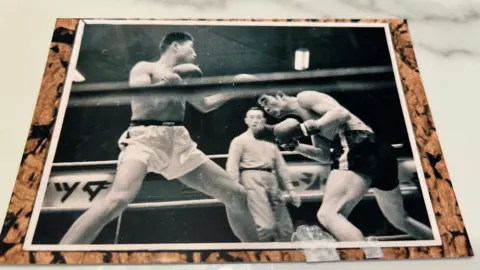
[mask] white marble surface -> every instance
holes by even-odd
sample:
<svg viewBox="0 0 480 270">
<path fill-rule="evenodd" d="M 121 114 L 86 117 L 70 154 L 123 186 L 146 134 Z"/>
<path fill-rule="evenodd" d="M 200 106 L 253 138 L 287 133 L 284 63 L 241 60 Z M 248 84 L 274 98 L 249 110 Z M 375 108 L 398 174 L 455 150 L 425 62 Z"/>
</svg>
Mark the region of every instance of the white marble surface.
<svg viewBox="0 0 480 270">
<path fill-rule="evenodd" d="M 55 18 L 60 17 L 81 17 L 204 18 L 315 18 L 323 17 L 354 18 L 407 17 L 425 87 L 458 200 L 475 250 L 480 251 L 480 219 L 476 201 L 480 188 L 479 176 L 476 170 L 480 149 L 477 137 L 480 130 L 477 120 L 477 111 L 480 88 L 477 82 L 480 71 L 480 0 L 340 0 L 336 1 L 316 0 L 272 0 L 268 1 L 250 0 L 143 0 L 115 1 L 111 0 L 95 1 L 52 0 L 48 1 L 2 0 L 0 6 L 0 33 L 2 37 L 0 44 L 1 111 L 0 146 L 2 153 L 0 160 L 0 169 L 2 176 L 0 183 L 0 213 L 3 220 L 17 172 L 38 92 Z M 317 269 L 324 266 L 330 269 L 384 269 L 388 266 L 397 269 L 411 268 L 450 269 L 457 267 L 465 269 L 478 269 L 480 259 L 473 258 L 466 260 L 450 260 L 326 263 L 319 265 L 301 266 L 296 264 L 254 265 L 230 265 L 222 269 Z M 74 267 L 74 269 L 203 269 L 220 269 L 221 265 L 211 266 L 162 266 Z"/>
</svg>

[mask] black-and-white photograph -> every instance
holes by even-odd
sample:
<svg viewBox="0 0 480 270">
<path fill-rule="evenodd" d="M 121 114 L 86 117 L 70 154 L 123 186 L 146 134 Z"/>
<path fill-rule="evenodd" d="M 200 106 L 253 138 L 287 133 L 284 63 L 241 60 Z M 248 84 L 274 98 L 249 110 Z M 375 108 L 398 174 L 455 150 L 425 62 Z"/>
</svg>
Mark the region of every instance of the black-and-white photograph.
<svg viewBox="0 0 480 270">
<path fill-rule="evenodd" d="M 441 243 L 397 67 L 388 24 L 377 23 L 261 22 L 119 20 L 81 20 L 78 27 L 47 159 L 24 245 L 26 250 L 151 250 L 294 249 L 306 246 L 350 248 L 379 247 L 434 246 Z"/>
</svg>

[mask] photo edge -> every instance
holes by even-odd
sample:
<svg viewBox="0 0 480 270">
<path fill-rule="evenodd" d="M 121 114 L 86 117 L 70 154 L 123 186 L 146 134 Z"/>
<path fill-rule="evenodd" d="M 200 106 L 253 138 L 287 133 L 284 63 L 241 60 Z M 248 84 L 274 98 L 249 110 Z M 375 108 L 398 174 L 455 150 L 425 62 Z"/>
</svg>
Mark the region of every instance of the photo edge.
<svg viewBox="0 0 480 270">
<path fill-rule="evenodd" d="M 299 249 L 297 250 L 323 248 L 346 249 L 381 248 L 397 248 L 420 247 L 433 247 L 443 245 L 440 240 L 416 240 L 412 241 L 383 241 L 374 243 L 362 242 L 355 244 L 343 242 L 336 242 L 336 244 L 323 245 L 307 244 L 304 243 L 292 244 L 272 242 L 268 243 L 207 243 L 185 244 L 180 243 L 172 244 L 126 244 L 116 245 L 112 244 L 82 245 L 65 245 L 43 244 L 33 244 L 28 246 L 30 251 L 109 251 L 113 252 L 136 251 L 150 251 L 155 252 L 172 251 L 176 251 L 180 250 L 185 251 L 225 250 L 284 250 Z"/>
<path fill-rule="evenodd" d="M 387 22 L 340 22 L 304 21 L 243 21 L 239 19 L 232 19 L 232 21 L 222 20 L 223 19 L 217 20 L 214 19 L 210 20 L 188 20 L 156 19 L 99 19 L 88 19 L 84 18 L 83 20 L 85 24 L 90 25 L 158 25 L 171 26 L 175 25 L 194 26 L 202 25 L 221 26 L 266 26 L 279 27 L 283 26 L 302 27 L 307 27 L 311 26 L 320 27 L 328 27 L 339 28 L 343 27 L 364 28 L 382 28 L 390 24 Z"/>
<path fill-rule="evenodd" d="M 47 188 L 56 151 L 63 126 L 64 119 L 69 100 L 72 83 L 72 68 L 77 64 L 85 24 L 81 18 L 78 22 L 72 47 L 72 51 L 68 65 L 65 76 L 64 85 L 59 107 L 57 111 L 56 119 L 51 137 L 50 143 L 44 165 L 42 167 L 42 175 L 40 179 L 38 188 L 32 209 L 32 214 L 28 223 L 28 227 L 25 235 L 25 239 L 23 244 L 29 247 L 33 246 L 33 240 L 40 215 Z"/>
<path fill-rule="evenodd" d="M 384 26 L 387 44 L 389 51 L 392 66 L 398 95 L 404 118 L 406 129 L 408 136 L 413 157 L 415 163 L 421 189 L 422 196 L 427 212 L 431 229 L 435 240 L 442 241 L 438 226 L 438 223 L 436 219 L 432 201 L 425 177 L 425 171 L 421 162 L 421 158 L 419 146 L 418 146 L 413 128 L 413 123 L 409 114 L 408 102 L 407 103 L 403 86 L 401 82 L 401 75 L 395 55 L 394 45 L 392 40 L 393 36 L 389 23 Z"/>
<path fill-rule="evenodd" d="M 23 242 L 23 249 L 29 251 L 77 251 L 77 250 L 70 250 L 66 245 L 55 245 L 33 244 L 33 238 L 37 227 L 42 205 L 45 198 L 46 189 L 50 175 L 54 157 L 56 153 L 55 149 L 59 141 L 59 137 L 54 134 L 60 135 L 63 126 L 63 122 L 66 110 L 62 110 L 62 105 L 67 108 L 70 97 L 70 92 L 72 85 L 72 69 L 77 62 L 79 57 L 79 52 L 83 36 L 83 28 L 87 25 L 92 25 L 88 19 L 80 19 L 77 26 L 77 30 L 75 33 L 75 39 L 72 45 L 72 53 L 66 75 L 63 95 L 68 96 L 61 103 L 58 111 L 57 118 L 54 129 L 58 129 L 58 133 L 54 131 L 50 141 L 49 152 L 47 155 L 46 162 L 43 167 L 44 171 L 41 177 L 37 194 L 32 211 L 32 216 L 29 222 L 24 244 Z M 438 229 L 438 225 L 434 213 L 430 213 L 429 208 L 432 203 L 427 186 L 425 191 L 422 184 L 427 185 L 425 180 L 423 166 L 415 159 L 417 172 L 420 170 L 422 172 L 419 176 L 422 187 L 422 197 L 428 196 L 428 204 L 426 201 L 427 212 L 431 226 L 434 231 L 434 240 L 423 240 L 423 242 L 428 242 L 428 246 L 433 246 L 433 243 L 441 245 L 442 243 Z M 398 84 L 398 76 L 400 76 L 393 49 L 391 45 L 391 32 L 389 28 L 389 23 L 376 23 L 375 27 L 361 26 L 367 28 L 385 28 L 386 32 L 387 44 L 395 77 L 396 87 L 400 95 L 404 97 L 403 86 Z M 138 244 L 126 244 L 122 245 L 105 245 L 108 246 L 113 246 L 117 248 L 106 247 L 101 249 L 96 248 L 90 249 L 87 247 L 78 251 L 124 251 L 128 249 L 117 249 L 123 246 L 129 247 L 131 251 L 143 250 L 158 251 L 149 249 L 134 249 L 130 248 L 133 245 L 140 245 Z M 402 110 L 407 110 L 408 119 L 404 118 L 405 124 L 411 127 L 412 122 L 408 114 L 408 107 L 405 108 L 400 96 L 400 103 Z M 419 154 L 419 149 L 413 133 L 413 139 L 414 145 L 411 145 L 411 149 L 415 158 L 415 151 Z M 398 246 L 399 247 L 407 247 L 426 246 L 419 244 L 420 240 L 408 241 L 414 243 L 412 245 Z M 298 25 L 302 27 L 315 26 L 320 27 L 316 24 L 330 24 L 321 22 L 309 22 L 308 25 Z M 301 249 L 301 246 L 295 247 L 275 248 L 278 249 Z M 368 24 L 353 22 L 343 24 L 351 24 L 349 27 L 360 24 Z M 407 131 L 410 143 L 412 143 L 411 135 L 408 126 Z M 197 249 L 185 248 L 181 250 L 207 250 L 206 248 L 202 249 Z M 284 24 L 277 25 L 276 22 L 270 22 L 275 28 Z M 390 243 L 403 242 L 407 241 L 383 241 Z M 233 248 L 215 248 L 222 250 L 230 250 Z M 284 22 L 286 26 L 296 22 Z M 339 248 L 362 248 L 360 247 L 336 247 Z M 210 243 L 195 244 L 196 245 L 210 245 Z M 170 251 L 175 250 L 179 250 L 178 248 L 174 249 L 163 249 Z M 153 24 L 156 25 L 163 25 L 168 26 L 172 24 Z M 260 248 L 266 250 L 272 248 L 270 247 Z M 78 50 L 75 55 L 75 49 L 78 45 Z M 246 247 L 240 250 L 246 250 L 250 248 Z M 158 22 L 169 22 L 168 20 L 162 21 Z M 78 30 L 82 27 L 82 33 Z M 156 244 L 144 244 L 147 246 Z M 36 199 L 41 197 L 41 201 Z M 182 245 L 187 246 L 190 244 L 183 244 Z M 172 245 L 170 244 L 160 244 L 163 245 Z M 96 245 L 87 245 L 90 246 L 98 246 Z M 52 248 L 57 246 L 57 249 Z M 60 111 L 62 114 L 60 118 Z M 434 224 L 431 223 L 433 219 Z M 375 245 L 370 247 L 376 247 Z M 257 246 L 255 249 L 259 249 Z M 392 246 L 387 246 L 387 248 Z"/>
</svg>

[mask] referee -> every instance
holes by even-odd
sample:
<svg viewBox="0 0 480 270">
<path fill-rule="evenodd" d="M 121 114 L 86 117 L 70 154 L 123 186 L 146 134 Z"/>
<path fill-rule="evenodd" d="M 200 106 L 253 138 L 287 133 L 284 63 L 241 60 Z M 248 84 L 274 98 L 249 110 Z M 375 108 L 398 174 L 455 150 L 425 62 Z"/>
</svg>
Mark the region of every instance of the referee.
<svg viewBox="0 0 480 270">
<path fill-rule="evenodd" d="M 257 140 L 255 136 L 259 131 L 263 130 L 265 123 L 264 113 L 260 108 L 252 107 L 246 112 L 245 122 L 248 127 L 247 131 L 236 137 L 232 141 L 229 148 L 227 163 L 227 172 L 231 174 L 234 179 L 238 181 L 246 188 L 248 197 L 248 205 L 256 223 L 259 240 L 264 242 L 279 241 L 279 242 L 290 241 L 293 233 L 293 224 L 285 202 L 282 196 L 282 192 L 279 187 L 278 180 L 282 181 L 283 186 L 289 193 L 295 206 L 299 207 L 301 203 L 300 197 L 295 192 L 288 172 L 286 163 L 279 149 L 275 144 L 262 140 Z"/>
</svg>

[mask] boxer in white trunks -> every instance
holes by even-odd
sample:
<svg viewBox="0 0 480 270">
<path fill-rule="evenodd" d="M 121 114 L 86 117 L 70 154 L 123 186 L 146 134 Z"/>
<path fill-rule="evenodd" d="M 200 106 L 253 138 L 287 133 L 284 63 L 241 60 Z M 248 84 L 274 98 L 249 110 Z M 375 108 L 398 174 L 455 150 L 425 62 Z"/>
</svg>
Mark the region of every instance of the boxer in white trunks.
<svg viewBox="0 0 480 270">
<path fill-rule="evenodd" d="M 245 118 L 245 122 L 248 127 L 247 131 L 234 138 L 230 144 L 226 166 L 228 172 L 232 177 L 246 188 L 248 196 L 248 204 L 257 226 L 258 235 L 261 242 L 265 242 L 276 241 L 281 242 L 290 241 L 293 233 L 293 224 L 280 188 L 278 182 L 280 181 L 283 187 L 291 197 L 293 205 L 299 207 L 301 203 L 300 197 L 296 193 L 290 177 L 286 163 L 277 145 L 263 140 L 256 139 L 256 132 L 262 129 L 265 124 L 264 112 L 259 107 L 252 107 L 247 112 Z"/>
<path fill-rule="evenodd" d="M 75 221 L 59 244 L 91 244 L 106 224 L 120 215 L 135 198 L 141 187 L 145 176 L 150 172 L 160 174 L 168 180 L 177 179 L 186 185 L 219 200 L 225 205 L 229 222 L 233 232 L 241 242 L 257 242 L 258 238 L 254 221 L 248 207 L 247 194 L 244 187 L 231 178 L 229 174 L 200 151 L 183 124 L 186 103 L 187 101 L 203 113 L 216 109 L 230 99 L 233 95 L 220 93 L 211 96 L 190 98 L 185 97 L 157 96 L 132 98 L 131 105 L 132 112 L 131 125 L 118 141 L 121 151 L 116 175 L 110 191 L 103 200 L 96 203 Z M 190 34 L 182 32 L 176 32 L 166 35 L 160 44 L 160 59 L 155 62 L 139 62 L 130 71 L 129 86 L 136 87 L 154 85 L 166 85 L 179 83 L 188 77 L 197 77 L 202 75 L 200 68 L 192 64 L 197 56 L 193 48 L 194 40 Z"/>
<path fill-rule="evenodd" d="M 362 232 L 347 219 L 352 210 L 363 198 L 368 189 L 372 187 L 380 209 L 389 222 L 399 229 L 418 239 L 433 239 L 432 231 L 426 226 L 410 217 L 404 209 L 403 199 L 399 188 L 397 159 L 391 145 L 382 140 L 371 128 L 341 105 L 329 95 L 314 91 L 304 91 L 295 96 L 288 96 L 280 92 L 275 95 L 262 95 L 258 101 L 265 111 L 274 117 L 281 118 L 288 115 L 294 115 L 302 118 L 303 124 L 292 118 L 287 119 L 274 126 L 266 126 L 265 133 L 271 132 L 281 144 L 290 144 L 292 150 L 311 158 L 324 162 L 332 159 L 333 163 L 331 172 L 327 180 L 324 199 L 317 213 L 318 221 L 339 241 L 365 241 Z M 296 138 L 311 136 L 315 146 L 299 144 Z M 334 149 L 330 156 L 330 147 Z"/>
</svg>

